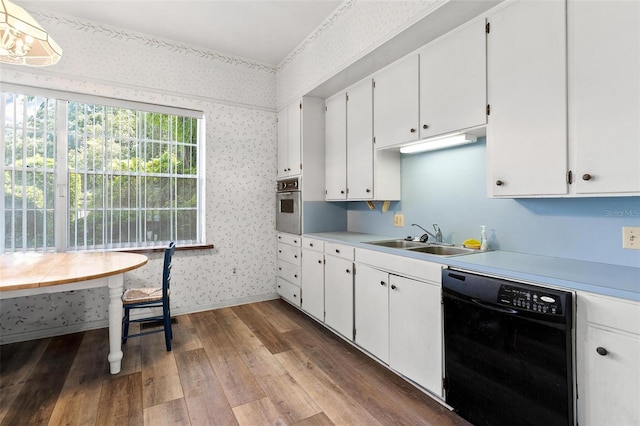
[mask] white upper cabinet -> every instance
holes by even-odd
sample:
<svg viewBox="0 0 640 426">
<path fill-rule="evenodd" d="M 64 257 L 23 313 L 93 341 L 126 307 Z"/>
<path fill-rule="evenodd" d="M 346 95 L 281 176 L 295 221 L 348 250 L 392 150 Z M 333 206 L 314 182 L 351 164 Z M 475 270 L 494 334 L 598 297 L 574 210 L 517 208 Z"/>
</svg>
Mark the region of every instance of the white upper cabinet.
<svg viewBox="0 0 640 426">
<path fill-rule="evenodd" d="M 640 1 L 578 1 L 570 0 L 568 4 L 569 94 L 569 136 L 571 144 L 575 147 L 575 156 L 572 168 L 576 194 L 610 194 L 627 195 L 640 193 Z"/>
<path fill-rule="evenodd" d="M 374 89 L 374 127 L 375 145 L 377 149 L 388 147 L 418 140 L 419 135 L 418 126 L 419 91 L 418 86 L 419 77 L 418 54 L 411 54 L 374 75 L 375 84 Z"/>
<path fill-rule="evenodd" d="M 365 79 L 348 89 L 326 100 L 325 130 L 326 136 L 326 200 L 400 200 L 400 154 L 396 151 L 375 151 L 373 141 L 373 92 L 371 79 Z"/>
<path fill-rule="evenodd" d="M 343 92 L 326 100 L 325 125 L 325 163 L 326 171 L 325 175 L 326 195 L 326 200 L 345 200 L 347 197 L 347 125 L 346 96 Z"/>
<path fill-rule="evenodd" d="M 347 92 L 347 170 L 348 195 L 350 199 L 359 199 L 370 200 L 374 198 L 374 159 L 373 136 L 373 102 L 372 83 L 370 79 L 366 79 L 350 88 Z"/>
<path fill-rule="evenodd" d="M 278 124 L 277 128 L 278 132 L 278 162 L 277 178 L 299 175 L 301 172 L 301 116 L 302 102 L 298 101 L 281 110 L 278 114 Z"/>
<path fill-rule="evenodd" d="M 448 133 L 459 130 L 486 125 L 486 61 L 485 24 L 484 20 L 477 20 L 471 24 L 458 29 L 420 50 L 420 139 Z"/>
<path fill-rule="evenodd" d="M 537 196 L 566 194 L 568 190 L 565 176 L 567 169 L 566 33 L 564 1 L 552 0 L 543 2 L 517 1 L 488 17 L 487 54 L 488 99 L 491 111 L 488 118 L 487 139 L 488 176 L 487 189 L 490 196 Z"/>
</svg>

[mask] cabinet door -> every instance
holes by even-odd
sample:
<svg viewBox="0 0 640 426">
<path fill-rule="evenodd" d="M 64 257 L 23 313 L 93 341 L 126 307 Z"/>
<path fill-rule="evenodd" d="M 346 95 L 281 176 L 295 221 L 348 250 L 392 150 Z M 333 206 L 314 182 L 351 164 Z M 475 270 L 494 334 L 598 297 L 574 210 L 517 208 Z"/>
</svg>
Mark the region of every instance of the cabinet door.
<svg viewBox="0 0 640 426">
<path fill-rule="evenodd" d="M 374 199 L 374 191 L 373 122 L 373 92 L 371 80 L 366 79 L 348 91 L 347 112 L 347 172 L 348 194 L 349 199 Z"/>
<path fill-rule="evenodd" d="M 326 104 L 325 123 L 325 166 L 326 200 L 344 200 L 347 196 L 347 178 L 346 174 L 347 164 L 347 117 L 346 96 L 344 93 L 327 100 Z"/>
<path fill-rule="evenodd" d="M 310 249 L 303 249 L 302 252 L 302 309 L 306 312 L 320 321 L 324 321 L 324 257 L 323 253 Z"/>
<path fill-rule="evenodd" d="M 572 144 L 575 148 L 574 177 L 576 193 L 585 194 L 612 193 L 640 193 L 640 1 L 569 1 L 568 18 L 569 32 L 569 116 L 570 124 L 569 133 Z"/>
<path fill-rule="evenodd" d="M 566 81 L 565 2 L 557 0 L 538 2 L 520 0 L 489 17 L 490 32 L 487 36 L 488 101 L 490 107 L 487 132 L 488 194 L 494 196 L 525 196 L 567 194 L 566 174 L 567 168 Z"/>
<path fill-rule="evenodd" d="M 418 54 L 412 54 L 376 74 L 374 78 L 375 82 L 374 91 L 374 132 L 376 148 L 383 148 L 417 140 L 419 135 L 418 126 L 419 91 L 418 86 L 419 77 L 418 72 Z"/>
<path fill-rule="evenodd" d="M 388 302 L 389 274 L 385 272 L 363 265 L 359 265 L 355 279 L 355 343 L 387 364 L 389 360 L 389 307 Z"/>
<path fill-rule="evenodd" d="M 389 346 L 390 350 L 389 361 L 389 366 L 437 395 L 442 396 L 442 328 L 441 289 L 438 285 L 421 282 L 402 277 L 390 275 L 389 304 Z"/>
<path fill-rule="evenodd" d="M 350 340 L 353 340 L 353 315 L 354 309 L 353 270 L 353 261 L 329 255 L 325 255 L 325 323 L 330 327 Z"/>
<path fill-rule="evenodd" d="M 278 142 L 277 149 L 277 177 L 280 178 L 288 176 L 288 163 L 289 159 L 288 144 L 288 109 L 286 108 L 278 112 L 277 125 L 277 131 L 278 133 L 277 138 Z"/>
<path fill-rule="evenodd" d="M 439 135 L 486 124 L 486 58 L 485 25 L 484 21 L 478 21 L 425 47 L 420 53 L 420 138 Z"/>
<path fill-rule="evenodd" d="M 296 102 L 288 107 L 287 115 L 288 115 L 287 123 L 288 145 L 288 165 L 287 167 L 289 175 L 299 175 L 301 172 L 301 127 L 302 105 L 302 101 Z"/>
<path fill-rule="evenodd" d="M 587 425 L 640 425 L 640 368 L 638 364 L 640 360 L 640 336 L 613 332 L 589 325 L 587 329 L 587 343 L 586 347 L 587 369 L 586 379 L 588 388 L 588 400 L 585 401 L 588 418 L 579 420 Z"/>
</svg>

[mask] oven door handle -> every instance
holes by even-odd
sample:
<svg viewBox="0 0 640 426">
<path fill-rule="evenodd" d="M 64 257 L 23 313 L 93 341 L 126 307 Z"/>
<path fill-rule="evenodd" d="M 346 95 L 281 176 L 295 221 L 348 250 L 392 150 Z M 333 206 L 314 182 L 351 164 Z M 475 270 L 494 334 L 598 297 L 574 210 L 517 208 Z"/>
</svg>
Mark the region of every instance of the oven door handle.
<svg viewBox="0 0 640 426">
<path fill-rule="evenodd" d="M 512 314 L 516 314 L 519 312 L 515 310 L 510 308 L 499 306 L 477 299 L 471 298 L 473 299 L 469 299 L 475 304 L 481 306 L 484 308 L 503 313 Z"/>
<path fill-rule="evenodd" d="M 279 192 L 276 194 L 281 195 L 293 195 L 293 192 Z"/>
</svg>

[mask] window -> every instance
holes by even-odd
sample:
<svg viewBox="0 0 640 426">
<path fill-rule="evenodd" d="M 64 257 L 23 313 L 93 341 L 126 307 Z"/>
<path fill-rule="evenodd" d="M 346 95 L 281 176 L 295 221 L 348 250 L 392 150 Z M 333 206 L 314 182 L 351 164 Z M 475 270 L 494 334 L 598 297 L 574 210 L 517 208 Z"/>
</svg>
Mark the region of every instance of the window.
<svg viewBox="0 0 640 426">
<path fill-rule="evenodd" d="M 162 246 L 171 240 L 180 245 L 204 243 L 203 182 L 204 169 L 200 164 L 202 153 L 202 114 L 192 111 L 103 99 L 77 96 L 81 100 L 69 100 L 73 95 L 46 92 L 47 97 L 3 92 L 0 106 L 1 148 L 4 154 L 0 182 L 4 188 L 4 198 L 0 201 L 5 221 L 3 231 L 4 251 L 64 251 Z"/>
</svg>

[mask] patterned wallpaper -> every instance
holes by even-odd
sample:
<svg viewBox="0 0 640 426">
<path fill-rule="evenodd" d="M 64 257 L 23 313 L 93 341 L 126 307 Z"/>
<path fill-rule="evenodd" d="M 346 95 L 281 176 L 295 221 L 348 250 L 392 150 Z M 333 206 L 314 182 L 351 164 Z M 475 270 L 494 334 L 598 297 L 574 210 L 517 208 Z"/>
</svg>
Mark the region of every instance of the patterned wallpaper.
<svg viewBox="0 0 640 426">
<path fill-rule="evenodd" d="M 279 65 L 277 71 L 277 101 L 279 110 L 303 94 L 307 93 L 420 19 L 448 0 L 378 1 L 368 1 L 346 0 Z"/>
<path fill-rule="evenodd" d="M 206 241 L 215 245 L 215 250 L 179 251 L 174 258 L 172 309 L 174 313 L 198 311 L 220 306 L 275 297 L 276 255 L 275 245 L 274 186 L 276 157 L 275 70 L 248 61 L 232 59 L 160 43 L 144 37 L 111 31 L 93 31 L 91 24 L 49 17 L 46 25 L 64 49 L 64 56 L 56 66 L 41 69 L 6 66 L 0 67 L 0 81 L 18 84 L 204 110 L 207 129 L 206 140 Z M 0 300 L 0 343 L 70 332 L 93 327 L 106 327 L 108 317 L 108 293 L 106 288 Z M 162 257 L 162 253 L 149 255 L 150 260 L 145 267 L 125 274 L 125 286 L 156 285 L 161 279 Z"/>
<path fill-rule="evenodd" d="M 214 250 L 178 252 L 174 259 L 172 308 L 174 313 L 191 312 L 275 296 L 275 199 L 273 194 L 276 165 L 276 110 L 309 91 L 424 16 L 445 0 L 389 1 L 367 1 L 347 0 L 277 66 L 232 57 L 166 40 L 50 13 L 34 13 L 35 18 L 50 31 L 64 50 L 63 58 L 54 66 L 40 69 L 0 66 L 0 81 L 203 110 L 207 125 L 206 155 L 207 241 L 216 245 Z M 102 288 L 57 294 L 0 300 L 0 343 L 107 326 L 107 290 Z M 163 255 L 154 253 L 145 267 L 125 274 L 125 287 L 159 282 Z"/>
</svg>

